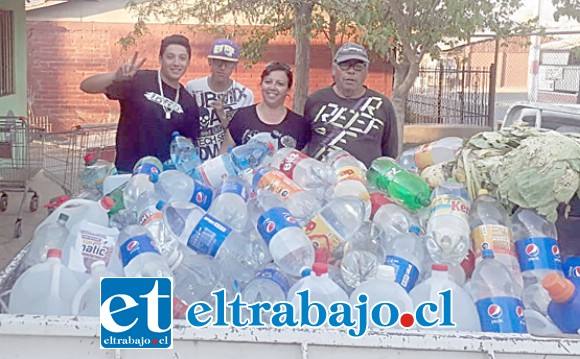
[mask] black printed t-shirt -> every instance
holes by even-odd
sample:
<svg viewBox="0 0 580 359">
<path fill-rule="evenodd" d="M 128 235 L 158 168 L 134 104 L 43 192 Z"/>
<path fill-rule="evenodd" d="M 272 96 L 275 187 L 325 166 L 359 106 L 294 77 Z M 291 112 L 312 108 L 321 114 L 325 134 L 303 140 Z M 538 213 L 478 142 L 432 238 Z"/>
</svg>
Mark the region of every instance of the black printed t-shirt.
<svg viewBox="0 0 580 359">
<path fill-rule="evenodd" d="M 169 148 L 172 132 L 177 130 L 183 135 L 195 141 L 198 137 L 199 129 L 199 109 L 195 101 L 181 84 L 179 91 L 179 101 L 175 104 L 176 89 L 162 82 L 164 97 L 160 95 L 157 71 L 147 70 L 139 70 L 131 80 L 115 82 L 107 88 L 105 94 L 110 99 L 120 101 L 120 115 L 117 132 L 116 143 L 116 158 L 115 165 L 119 171 L 132 172 L 135 163 L 141 158 L 148 155 L 154 156 L 163 162 L 170 158 Z M 166 120 L 166 115 L 161 103 L 164 103 L 167 109 L 173 109 L 170 120 Z"/>
<path fill-rule="evenodd" d="M 239 109 L 233 117 L 228 127 L 231 135 L 236 145 L 246 144 L 250 138 L 259 133 L 266 132 L 270 133 L 274 138 L 278 139 L 278 148 L 285 147 L 292 147 L 299 150 L 303 149 L 310 139 L 310 125 L 303 117 L 288 109 L 286 116 L 279 124 L 273 125 L 264 123 L 259 118 L 256 108 L 257 104 Z"/>
<path fill-rule="evenodd" d="M 308 98 L 305 105 L 304 117 L 310 121 L 312 132 L 312 137 L 306 152 L 311 156 L 318 159 L 323 159 L 331 149 L 344 149 L 368 166 L 376 158 L 382 156 L 397 157 L 397 141 L 398 137 L 395 112 L 391 103 L 385 96 L 368 88 L 362 97 L 352 99 L 339 97 L 331 86 L 312 93 Z"/>
</svg>

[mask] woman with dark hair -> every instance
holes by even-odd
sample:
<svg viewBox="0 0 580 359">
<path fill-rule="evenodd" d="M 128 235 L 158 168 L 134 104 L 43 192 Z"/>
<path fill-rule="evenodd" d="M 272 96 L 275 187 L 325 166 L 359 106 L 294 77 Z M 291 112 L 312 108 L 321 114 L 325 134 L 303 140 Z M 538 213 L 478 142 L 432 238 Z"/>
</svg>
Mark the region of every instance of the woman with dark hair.
<svg viewBox="0 0 580 359">
<path fill-rule="evenodd" d="M 300 150 L 310 141 L 310 125 L 303 117 L 285 107 L 285 100 L 292 86 L 293 76 L 290 66 L 283 63 L 273 62 L 268 64 L 261 74 L 261 90 L 263 101 L 257 104 L 239 109 L 230 122 L 222 150 L 223 152 L 230 146 L 245 144 L 254 136 L 259 133 L 270 133 L 278 142 L 278 148 L 285 147 L 291 147 Z"/>
</svg>

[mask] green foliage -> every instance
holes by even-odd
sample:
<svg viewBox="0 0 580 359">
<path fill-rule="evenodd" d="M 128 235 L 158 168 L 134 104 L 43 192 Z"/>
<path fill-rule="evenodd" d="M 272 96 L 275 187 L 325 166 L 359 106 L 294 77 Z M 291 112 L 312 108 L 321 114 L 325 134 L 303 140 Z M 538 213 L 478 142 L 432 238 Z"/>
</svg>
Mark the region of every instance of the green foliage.
<svg viewBox="0 0 580 359">
<path fill-rule="evenodd" d="M 557 22 L 562 17 L 566 17 L 580 21 L 580 0 L 552 0 L 552 3 L 556 6 L 556 11 L 553 16 Z"/>
</svg>

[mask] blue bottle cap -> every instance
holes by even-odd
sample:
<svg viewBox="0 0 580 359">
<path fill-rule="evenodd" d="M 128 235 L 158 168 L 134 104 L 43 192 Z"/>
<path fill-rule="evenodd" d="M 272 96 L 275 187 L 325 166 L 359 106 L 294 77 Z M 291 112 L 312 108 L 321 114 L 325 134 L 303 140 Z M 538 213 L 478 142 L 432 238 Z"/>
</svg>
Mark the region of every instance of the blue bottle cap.
<svg viewBox="0 0 580 359">
<path fill-rule="evenodd" d="M 310 268 L 305 268 L 307 269 L 303 269 L 301 273 L 301 277 L 306 277 L 311 275 L 312 271 Z"/>
<path fill-rule="evenodd" d="M 417 226 L 413 225 L 409 227 L 409 232 L 412 233 L 419 235 L 421 233 L 421 229 Z"/>
<path fill-rule="evenodd" d="M 165 204 L 165 202 L 161 200 L 159 200 L 156 205 L 156 209 L 161 211 Z"/>
<path fill-rule="evenodd" d="M 179 131 L 173 131 L 171 135 L 172 139 L 178 136 L 182 136 L 181 135 Z"/>
<path fill-rule="evenodd" d="M 490 258 L 494 258 L 494 254 L 493 250 L 489 249 L 484 249 L 482 253 L 482 257 L 483 259 Z"/>
</svg>

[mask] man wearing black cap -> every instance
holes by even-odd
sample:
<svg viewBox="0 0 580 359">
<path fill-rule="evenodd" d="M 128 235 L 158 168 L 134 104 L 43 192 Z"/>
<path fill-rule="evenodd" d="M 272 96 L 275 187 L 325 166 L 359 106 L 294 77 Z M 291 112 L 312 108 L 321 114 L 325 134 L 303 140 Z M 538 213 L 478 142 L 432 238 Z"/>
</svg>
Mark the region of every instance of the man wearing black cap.
<svg viewBox="0 0 580 359">
<path fill-rule="evenodd" d="M 311 94 L 306 101 L 304 116 L 311 122 L 312 136 L 306 152 L 311 156 L 318 159 L 324 158 L 328 151 L 334 149 L 344 149 L 368 166 L 376 158 L 382 156 L 396 157 L 398 136 L 394 110 L 390 101 L 383 95 L 366 87 L 364 83 L 368 75 L 369 58 L 364 47 L 355 43 L 346 43 L 340 47 L 335 55 L 332 66 L 332 72 L 334 84 L 329 87 L 321 89 Z"/>
<path fill-rule="evenodd" d="M 230 39 L 218 39 L 212 43 L 208 57 L 208 63 L 210 67 L 210 76 L 192 80 L 186 84 L 186 88 L 196 100 L 199 107 L 206 110 L 207 116 L 200 117 L 200 135 L 197 142 L 201 159 L 206 160 L 218 156 L 225 137 L 225 129 L 238 108 L 254 105 L 254 96 L 251 90 L 230 78 L 239 60 L 239 46 Z"/>
<path fill-rule="evenodd" d="M 95 75 L 84 80 L 79 87 L 85 92 L 94 94 L 103 93 L 110 99 L 119 101 L 121 110 L 117 132 L 115 164 L 119 172 L 131 172 L 135 163 L 141 158 L 148 155 L 157 156 L 162 162 L 170 158 L 169 147 L 172 131 L 179 131 L 184 135 L 196 141 L 199 131 L 199 109 L 195 101 L 179 82 L 189 66 L 191 51 L 188 39 L 181 35 L 172 35 L 162 39 L 159 55 L 160 70 L 140 70 L 146 59 L 137 61 L 137 51 L 130 62 L 121 66 L 114 72 Z"/>
</svg>

